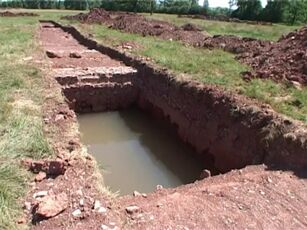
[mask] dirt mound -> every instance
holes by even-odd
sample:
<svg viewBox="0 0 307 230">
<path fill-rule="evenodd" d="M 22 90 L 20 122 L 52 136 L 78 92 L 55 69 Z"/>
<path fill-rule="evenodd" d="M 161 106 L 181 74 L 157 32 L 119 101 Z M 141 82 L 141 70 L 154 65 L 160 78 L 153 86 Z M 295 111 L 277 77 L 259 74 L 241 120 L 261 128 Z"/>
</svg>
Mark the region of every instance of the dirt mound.
<svg viewBox="0 0 307 230">
<path fill-rule="evenodd" d="M 229 35 L 218 35 L 210 37 L 201 32 L 199 28 L 195 25 L 190 23 L 186 24 L 181 27 L 175 25 L 164 21 L 147 19 L 146 17 L 134 13 L 116 12 L 109 12 L 102 9 L 93 9 L 88 13 L 65 17 L 67 19 L 76 19 L 82 22 L 91 23 L 103 23 L 111 28 L 123 31 L 129 33 L 135 33 L 144 36 L 155 36 L 167 40 L 178 40 L 197 47 L 214 48 L 220 48 L 232 53 L 237 54 L 237 59 L 249 65 L 253 68 L 254 72 L 247 72 L 243 75 L 247 80 L 253 77 L 270 78 L 276 81 L 300 82 L 300 84 L 307 85 L 307 27 L 283 37 L 276 43 L 250 38 L 245 38 Z"/>
<path fill-rule="evenodd" d="M 38 14 L 25 12 L 14 13 L 9 11 L 3 11 L 5 12 L 0 12 L 0 17 L 10 17 L 25 16 L 39 16 Z"/>
<path fill-rule="evenodd" d="M 158 20 L 149 20 L 142 16 L 138 15 L 122 15 L 115 18 L 111 28 L 121 30 L 130 33 L 135 33 L 140 34 L 143 36 L 157 36 L 163 39 L 168 40 L 179 40 L 192 45 L 196 46 L 200 46 L 204 41 L 208 37 L 203 34 L 197 30 L 197 31 L 194 30 L 188 31 L 185 29 L 176 26 L 167 22 Z"/>
<path fill-rule="evenodd" d="M 267 49 L 271 44 L 271 42 L 250 38 L 243 38 L 231 35 L 216 35 L 214 36 L 206 39 L 204 43 L 203 42 L 203 47 L 210 48 L 220 48 L 232 53 L 236 54 L 240 54 L 248 52 L 258 53 L 261 51 L 259 50 Z"/>
<path fill-rule="evenodd" d="M 72 20 L 78 20 L 85 23 L 103 23 L 111 28 L 121 30 L 129 33 L 133 33 L 140 34 L 143 36 L 156 36 L 168 40 L 180 40 L 184 42 L 195 46 L 199 46 L 203 43 L 207 36 L 200 32 L 199 33 L 199 28 L 193 25 L 189 25 L 183 28 L 178 27 L 173 24 L 164 21 L 156 20 L 151 20 L 147 19 L 143 16 L 136 14 L 132 13 L 118 12 L 108 12 L 103 9 L 97 8 L 84 15 L 83 13 L 73 16 L 67 16 L 62 18 Z"/>
<path fill-rule="evenodd" d="M 190 23 L 186 23 L 188 24 L 184 24 L 183 26 L 180 27 L 184 30 L 187 31 L 202 31 L 202 29 L 198 26 L 194 24 Z"/>
<path fill-rule="evenodd" d="M 94 8 L 96 9 L 92 9 L 89 13 L 80 13 L 76 15 L 72 15 L 63 17 L 63 19 L 73 20 L 77 20 L 82 22 L 85 23 L 95 23 L 106 22 L 110 20 L 111 18 L 109 12 L 101 8 Z"/>
<path fill-rule="evenodd" d="M 251 77 L 270 78 L 276 81 L 282 81 L 299 82 L 300 84 L 307 85 L 307 25 L 301 29 L 293 32 L 292 32 L 285 36 L 281 37 L 277 43 L 273 43 L 266 49 L 261 49 L 260 52 L 256 52 L 253 50 L 239 56 L 238 59 L 240 59 L 244 62 L 250 65 L 254 68 L 255 72 L 253 73 L 248 72 L 246 77 Z"/>
</svg>

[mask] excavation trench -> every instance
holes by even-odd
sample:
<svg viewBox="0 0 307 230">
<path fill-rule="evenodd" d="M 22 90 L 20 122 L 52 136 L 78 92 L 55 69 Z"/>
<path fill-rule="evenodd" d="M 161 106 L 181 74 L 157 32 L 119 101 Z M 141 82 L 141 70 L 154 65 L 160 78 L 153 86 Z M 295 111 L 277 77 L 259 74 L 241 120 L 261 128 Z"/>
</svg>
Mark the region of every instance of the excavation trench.
<svg viewBox="0 0 307 230">
<path fill-rule="evenodd" d="M 240 97 L 222 91 L 217 88 L 179 79 L 166 72 L 158 70 L 149 64 L 113 49 L 99 45 L 94 41 L 85 37 L 72 27 L 66 27 L 50 22 L 41 22 L 41 39 L 53 66 L 54 76 L 59 83 L 70 107 L 79 115 L 80 128 L 83 135 L 83 142 L 90 145 L 89 149 L 110 173 L 105 175 L 107 184 L 114 190 L 120 190 L 125 194 L 135 190 L 146 192 L 154 190 L 156 184 L 161 184 L 167 187 L 171 187 L 192 182 L 198 179 L 203 169 L 209 169 L 213 174 L 227 172 L 232 169 L 245 167 L 246 165 L 266 163 L 268 166 L 294 168 L 306 167 L 306 152 L 305 131 L 300 132 L 296 124 L 266 108 Z"/>
</svg>

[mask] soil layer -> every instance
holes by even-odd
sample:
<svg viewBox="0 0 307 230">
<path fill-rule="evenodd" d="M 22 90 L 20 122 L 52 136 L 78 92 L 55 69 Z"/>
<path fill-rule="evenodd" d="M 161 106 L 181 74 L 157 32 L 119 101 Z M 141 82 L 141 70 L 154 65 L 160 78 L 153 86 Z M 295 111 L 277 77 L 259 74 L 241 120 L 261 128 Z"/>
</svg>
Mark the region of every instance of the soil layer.
<svg viewBox="0 0 307 230">
<path fill-rule="evenodd" d="M 8 11 L 3 11 L 5 12 L 0 12 L 0 17 L 13 17 L 28 16 L 39 16 L 38 14 L 26 12 L 21 12 L 15 13 Z"/>
</svg>

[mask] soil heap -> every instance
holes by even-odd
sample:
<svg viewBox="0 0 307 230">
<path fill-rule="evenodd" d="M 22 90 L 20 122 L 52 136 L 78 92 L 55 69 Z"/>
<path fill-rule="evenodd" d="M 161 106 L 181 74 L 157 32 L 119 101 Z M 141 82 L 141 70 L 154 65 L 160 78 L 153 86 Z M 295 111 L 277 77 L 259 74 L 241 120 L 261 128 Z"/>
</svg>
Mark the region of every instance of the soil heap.
<svg viewBox="0 0 307 230">
<path fill-rule="evenodd" d="M 89 13 L 80 13 L 76 15 L 71 15 L 63 17 L 64 19 L 73 20 L 77 20 L 82 22 L 83 23 L 99 23 L 104 22 L 102 23 L 108 22 L 111 18 L 109 12 L 101 8 L 94 8 L 96 9 L 92 9 Z"/>
<path fill-rule="evenodd" d="M 232 53 L 237 54 L 237 59 L 251 66 L 253 71 L 244 73 L 244 79 L 256 78 L 269 78 L 278 82 L 283 82 L 298 83 L 303 85 L 307 85 L 307 26 L 306 26 L 283 37 L 277 42 L 266 41 L 250 38 L 244 38 L 231 35 L 217 35 L 210 37 L 199 31 L 201 29 L 192 24 L 187 24 L 180 27 L 164 21 L 148 19 L 144 16 L 132 13 L 118 12 L 110 12 L 98 8 L 92 10 L 86 14 L 80 14 L 73 16 L 66 16 L 65 19 L 76 19 L 85 23 L 103 23 L 111 28 L 123 31 L 129 33 L 135 33 L 144 36 L 155 36 L 167 40 L 178 40 L 190 45 L 197 47 L 214 48 L 220 48 Z"/>
<path fill-rule="evenodd" d="M 208 36 L 200 32 L 194 27 L 189 31 L 185 27 L 183 28 L 178 27 L 173 24 L 164 21 L 156 20 L 150 20 L 145 18 L 144 16 L 132 13 L 116 12 L 108 12 L 103 9 L 98 8 L 92 9 L 89 13 L 85 14 L 82 13 L 74 16 L 67 16 L 62 18 L 72 20 L 78 20 L 84 23 L 103 23 L 111 28 L 116 29 L 130 33 L 140 34 L 143 36 L 156 36 L 166 40 L 180 40 L 188 44 L 195 46 L 200 46 Z"/>
<path fill-rule="evenodd" d="M 253 67 L 255 73 L 248 73 L 248 76 L 251 77 L 270 78 L 276 81 L 280 81 L 297 82 L 303 85 L 307 85 L 307 25 L 299 30 L 292 32 L 285 36 L 281 37 L 277 43 L 273 43 L 268 47 L 258 50 L 261 52 L 250 51 L 238 56 L 238 60 L 239 59 Z"/>
</svg>

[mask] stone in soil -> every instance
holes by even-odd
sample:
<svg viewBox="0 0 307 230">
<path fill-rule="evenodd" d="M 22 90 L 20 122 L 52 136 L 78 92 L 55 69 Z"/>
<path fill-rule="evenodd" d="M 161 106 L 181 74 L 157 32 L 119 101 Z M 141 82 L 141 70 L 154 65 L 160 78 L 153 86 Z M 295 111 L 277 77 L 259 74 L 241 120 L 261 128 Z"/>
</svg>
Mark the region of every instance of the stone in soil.
<svg viewBox="0 0 307 230">
<path fill-rule="evenodd" d="M 126 207 L 126 209 L 125 209 L 128 214 L 133 214 L 139 211 L 141 209 L 137 206 L 134 205 Z"/>
<path fill-rule="evenodd" d="M 69 55 L 70 58 L 81 58 L 82 57 L 79 53 L 73 52 L 72 51 Z"/>
<path fill-rule="evenodd" d="M 61 55 L 58 54 L 52 51 L 46 51 L 46 55 L 50 58 L 61 58 Z"/>
<path fill-rule="evenodd" d="M 63 192 L 57 195 L 52 195 L 46 196 L 40 200 L 40 201 L 35 209 L 35 215 L 37 215 L 43 218 L 50 218 L 55 216 L 59 214 L 65 210 L 68 206 L 68 198 L 66 194 L 66 193 Z"/>
<path fill-rule="evenodd" d="M 46 173 L 41 171 L 41 172 L 38 173 L 35 177 L 35 181 L 38 182 L 42 181 L 43 180 L 47 177 Z"/>
</svg>

